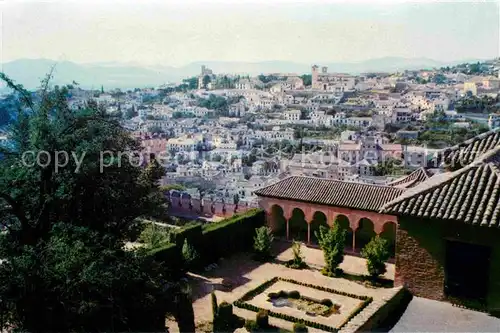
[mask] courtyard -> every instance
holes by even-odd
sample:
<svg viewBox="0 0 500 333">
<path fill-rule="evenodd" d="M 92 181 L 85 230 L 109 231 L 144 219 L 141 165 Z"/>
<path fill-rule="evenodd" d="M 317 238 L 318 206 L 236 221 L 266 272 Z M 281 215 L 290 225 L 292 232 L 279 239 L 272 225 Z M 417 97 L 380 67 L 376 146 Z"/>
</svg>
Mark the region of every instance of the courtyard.
<svg viewBox="0 0 500 333">
<path fill-rule="evenodd" d="M 193 306 L 197 325 L 212 321 L 211 298 L 210 293 L 214 289 L 219 303 L 224 301 L 232 303 L 270 279 L 277 278 L 291 279 L 306 284 L 323 287 L 369 298 L 374 300 L 357 316 L 361 317 L 370 315 L 395 294 L 395 288 L 376 288 L 368 287 L 361 283 L 341 278 L 326 277 L 319 272 L 323 265 L 323 254 L 321 250 L 314 248 L 302 247 L 302 252 L 309 269 L 297 270 L 285 267 L 283 263 L 293 257 L 292 250 L 288 242 L 275 242 L 275 252 L 277 256 L 273 262 L 263 263 L 252 260 L 251 254 L 240 253 L 219 262 L 217 267 L 209 271 L 197 274 L 189 273 L 193 297 Z M 333 327 L 339 326 L 361 301 L 358 299 L 330 293 L 282 281 L 279 281 L 264 292 L 249 300 L 250 304 L 263 308 L 309 320 Z M 276 309 L 268 300 L 268 293 L 281 290 L 296 290 L 302 295 L 317 299 L 329 299 L 340 305 L 340 314 L 333 314 L 327 317 L 317 316 L 309 319 L 304 311 L 288 307 Z M 359 275 L 367 274 L 364 259 L 352 256 L 345 256 L 344 262 L 340 266 L 346 273 Z M 270 316 L 269 320 L 271 325 L 290 330 L 294 326 L 292 322 Z M 255 319 L 255 312 L 234 306 L 234 313 L 246 319 Z M 394 269 L 393 264 L 387 264 L 387 272 L 384 277 L 392 280 L 394 276 Z M 178 331 L 176 323 L 168 320 L 168 325 L 171 332 Z M 309 332 L 323 332 L 323 331 L 309 327 Z"/>
</svg>

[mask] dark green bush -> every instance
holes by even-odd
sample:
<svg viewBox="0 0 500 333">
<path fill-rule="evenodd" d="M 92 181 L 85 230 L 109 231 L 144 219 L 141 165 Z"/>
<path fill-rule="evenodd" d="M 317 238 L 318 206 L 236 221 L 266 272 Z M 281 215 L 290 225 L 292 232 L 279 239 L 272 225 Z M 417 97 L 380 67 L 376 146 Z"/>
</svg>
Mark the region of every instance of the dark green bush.
<svg viewBox="0 0 500 333">
<path fill-rule="evenodd" d="M 283 298 L 288 298 L 288 293 L 286 291 L 282 290 L 281 289 L 278 293 L 278 297 Z"/>
<path fill-rule="evenodd" d="M 264 329 L 269 327 L 269 320 L 268 316 L 269 312 L 266 310 L 261 309 L 256 315 L 256 321 L 257 325 L 260 329 Z"/>
<path fill-rule="evenodd" d="M 329 307 L 333 306 L 333 302 L 329 299 L 322 299 L 320 302 L 321 304 Z"/>
<path fill-rule="evenodd" d="M 245 329 L 249 332 L 253 332 L 258 331 L 258 326 L 256 322 L 257 321 L 251 320 L 246 320 L 244 325 Z"/>
<path fill-rule="evenodd" d="M 233 309 L 232 305 L 224 301 L 225 302 L 220 303 L 218 307 L 218 317 L 222 320 L 228 320 L 232 317 L 233 313 Z"/>
<path fill-rule="evenodd" d="M 295 322 L 293 326 L 293 332 L 298 332 L 296 333 L 302 332 L 300 333 L 307 332 L 308 332 L 308 328 L 307 327 L 304 323 L 300 322 Z"/>
<path fill-rule="evenodd" d="M 268 298 L 273 299 L 275 299 L 279 297 L 279 294 L 274 292 L 268 293 Z"/>
<path fill-rule="evenodd" d="M 295 290 L 288 292 L 288 297 L 294 299 L 299 299 L 301 296 L 299 292 Z"/>
</svg>

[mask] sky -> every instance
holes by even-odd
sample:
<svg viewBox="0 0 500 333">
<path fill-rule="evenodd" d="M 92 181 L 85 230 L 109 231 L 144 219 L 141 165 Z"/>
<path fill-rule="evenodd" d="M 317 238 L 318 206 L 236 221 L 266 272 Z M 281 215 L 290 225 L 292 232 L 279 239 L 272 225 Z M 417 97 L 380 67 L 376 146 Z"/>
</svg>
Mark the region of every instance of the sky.
<svg viewBox="0 0 500 333">
<path fill-rule="evenodd" d="M 428 58 L 441 61 L 452 61 L 468 59 L 487 59 L 499 56 L 499 25 L 500 13 L 498 2 L 488 1 L 473 2 L 455 1 L 442 2 L 374 1 L 333 1 L 239 0 L 230 2 L 199 0 L 156 0 L 42 1 L 0 0 L 1 20 L 1 63 L 23 58 L 44 58 L 61 61 L 66 60 L 80 63 L 113 62 L 149 65 L 180 66 L 199 61 L 235 61 L 252 62 L 281 60 L 302 63 L 325 62 L 352 62 L 384 57 Z"/>
</svg>

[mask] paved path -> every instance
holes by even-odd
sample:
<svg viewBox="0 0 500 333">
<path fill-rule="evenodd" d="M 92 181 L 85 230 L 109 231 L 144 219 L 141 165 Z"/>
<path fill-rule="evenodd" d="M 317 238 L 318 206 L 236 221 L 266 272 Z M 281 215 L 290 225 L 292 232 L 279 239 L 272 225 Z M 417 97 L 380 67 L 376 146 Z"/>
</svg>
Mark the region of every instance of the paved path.
<svg viewBox="0 0 500 333">
<path fill-rule="evenodd" d="M 459 308 L 447 303 L 416 297 L 414 297 L 401 317 L 390 332 L 500 332 L 500 319 L 488 315 L 484 313 Z"/>
</svg>

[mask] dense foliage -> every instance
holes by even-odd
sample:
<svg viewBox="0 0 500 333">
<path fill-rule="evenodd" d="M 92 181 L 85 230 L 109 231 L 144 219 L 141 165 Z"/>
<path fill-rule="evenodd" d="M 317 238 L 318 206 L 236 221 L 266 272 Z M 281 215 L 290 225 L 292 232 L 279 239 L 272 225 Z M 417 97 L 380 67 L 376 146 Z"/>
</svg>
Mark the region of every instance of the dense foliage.
<svg viewBox="0 0 500 333">
<path fill-rule="evenodd" d="M 11 146 L 2 148 L 4 157 L 0 162 L 0 190 L 2 222 L 5 232 L 0 235 L 0 275 L 4 281 L 0 294 L 6 323 L 22 330 L 40 332 L 59 331 L 162 330 L 165 326 L 165 313 L 170 310 L 179 320 L 179 327 L 183 329 L 195 328 L 189 317 L 189 298 L 181 289 L 176 272 L 156 262 L 144 252 L 124 251 L 125 242 L 136 239 L 143 227 L 138 217 L 147 217 L 162 209 L 163 197 L 156 183 L 165 170 L 158 165 L 150 165 L 146 168 L 140 168 L 132 151 L 139 151 L 139 145 L 116 121 L 106 116 L 103 110 L 91 101 L 81 110 L 73 111 L 68 108 L 66 87 L 49 87 L 50 75 L 43 81 L 37 99 L 2 73 L 0 78 L 21 97 L 22 107 L 10 129 Z M 183 315 L 176 311 L 182 308 Z"/>
</svg>

